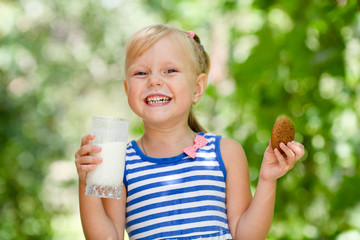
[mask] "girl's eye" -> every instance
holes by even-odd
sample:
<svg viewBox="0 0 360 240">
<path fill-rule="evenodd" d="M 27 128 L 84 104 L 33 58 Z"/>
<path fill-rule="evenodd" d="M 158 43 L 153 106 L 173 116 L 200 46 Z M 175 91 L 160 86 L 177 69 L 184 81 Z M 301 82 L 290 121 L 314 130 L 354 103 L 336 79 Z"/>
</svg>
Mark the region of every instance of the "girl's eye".
<svg viewBox="0 0 360 240">
<path fill-rule="evenodd" d="M 135 75 L 142 76 L 144 76 L 148 74 L 145 72 L 136 72 Z"/>
<path fill-rule="evenodd" d="M 168 74 L 171 73 L 178 72 L 174 69 L 168 69 L 164 72 Z"/>
</svg>

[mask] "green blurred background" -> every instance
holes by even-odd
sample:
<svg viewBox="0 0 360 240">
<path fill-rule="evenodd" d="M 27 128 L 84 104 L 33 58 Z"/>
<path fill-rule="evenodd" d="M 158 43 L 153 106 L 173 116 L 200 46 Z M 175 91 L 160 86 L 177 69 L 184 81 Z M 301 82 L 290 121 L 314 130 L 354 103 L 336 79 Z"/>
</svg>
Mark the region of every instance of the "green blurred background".
<svg viewBox="0 0 360 240">
<path fill-rule="evenodd" d="M 122 82 L 125 41 L 139 28 L 156 23 L 169 23 L 185 30 L 192 30 L 199 35 L 212 60 L 210 81 L 206 94 L 194 110 L 207 130 L 238 140 L 246 151 L 249 163 L 252 190 L 255 190 L 263 152 L 268 144 L 273 124 L 278 117 L 284 115 L 290 117 L 296 128 L 296 139 L 306 145 L 307 155 L 285 176 L 279 180 L 274 220 L 268 239 L 360 239 L 360 169 L 359 165 L 360 147 L 360 16 L 358 2 L 354 0 L 271 0 L 196 0 L 84 0 L 80 1 L 66 0 L 30 0 L 8 1 L 0 0 L 0 239 L 70 239 L 83 239 L 77 200 L 77 178 L 73 155 L 78 148 L 81 137 L 90 132 L 91 115 L 115 115 L 131 119 L 131 138 L 138 138 L 142 132 L 141 122 L 128 108 Z"/>
</svg>

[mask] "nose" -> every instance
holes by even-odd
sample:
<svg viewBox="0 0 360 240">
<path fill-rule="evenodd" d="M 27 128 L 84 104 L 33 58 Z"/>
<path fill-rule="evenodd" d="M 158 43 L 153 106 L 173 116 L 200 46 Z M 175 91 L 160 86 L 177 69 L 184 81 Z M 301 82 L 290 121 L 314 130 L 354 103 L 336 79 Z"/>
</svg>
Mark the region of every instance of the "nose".
<svg viewBox="0 0 360 240">
<path fill-rule="evenodd" d="M 162 74 L 156 74 L 152 73 L 152 75 L 151 73 L 148 79 L 148 85 L 151 86 L 162 86 L 164 84 L 164 80 L 162 76 L 160 75 Z"/>
</svg>

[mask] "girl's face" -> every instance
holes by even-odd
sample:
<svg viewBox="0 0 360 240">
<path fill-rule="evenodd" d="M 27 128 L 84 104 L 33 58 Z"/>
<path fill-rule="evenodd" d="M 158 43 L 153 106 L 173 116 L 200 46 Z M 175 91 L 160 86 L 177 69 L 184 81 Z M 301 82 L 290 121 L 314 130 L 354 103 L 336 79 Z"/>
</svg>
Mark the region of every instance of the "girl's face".
<svg viewBox="0 0 360 240">
<path fill-rule="evenodd" d="M 191 61 L 185 54 L 184 50 L 175 42 L 166 37 L 157 41 L 157 42 L 140 56 L 131 61 L 126 73 L 125 87 L 128 98 L 129 105 L 135 113 L 143 119 L 145 123 L 160 124 L 165 127 L 169 124 L 176 124 L 183 121 L 187 125 L 187 120 L 191 105 L 195 99 L 200 97 L 205 89 L 207 79 L 205 74 L 196 76 L 191 65 Z"/>
</svg>

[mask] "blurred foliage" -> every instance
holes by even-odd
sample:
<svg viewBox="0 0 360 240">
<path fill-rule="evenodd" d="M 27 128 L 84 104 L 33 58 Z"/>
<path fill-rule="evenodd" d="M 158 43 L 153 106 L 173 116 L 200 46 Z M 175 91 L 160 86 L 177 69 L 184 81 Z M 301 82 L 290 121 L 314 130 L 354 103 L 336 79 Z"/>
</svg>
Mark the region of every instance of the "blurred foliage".
<svg viewBox="0 0 360 240">
<path fill-rule="evenodd" d="M 212 57 L 212 70 L 206 94 L 195 109 L 199 118 L 209 130 L 237 140 L 242 143 L 248 157 L 252 189 L 255 189 L 263 152 L 268 144 L 273 124 L 279 116 L 288 115 L 296 127 L 296 139 L 306 146 L 307 154 L 290 173 L 279 180 L 274 221 L 268 239 L 360 239 L 360 168 L 359 164 L 360 148 L 360 18 L 357 0 L 313 1 L 218 0 L 214 1 L 167 0 L 119 1 L 115 0 L 59 1 L 32 0 L 6 1 L 0 3 L 0 235 L 0 239 L 73 239 L 82 231 L 77 210 L 76 179 L 72 156 L 78 147 L 81 136 L 89 132 L 91 115 L 121 115 L 132 120 L 132 137 L 137 138 L 142 132 L 141 121 L 128 109 L 121 81 L 123 77 L 123 47 L 129 36 L 140 27 L 155 23 L 168 23 L 197 33 Z"/>
</svg>

